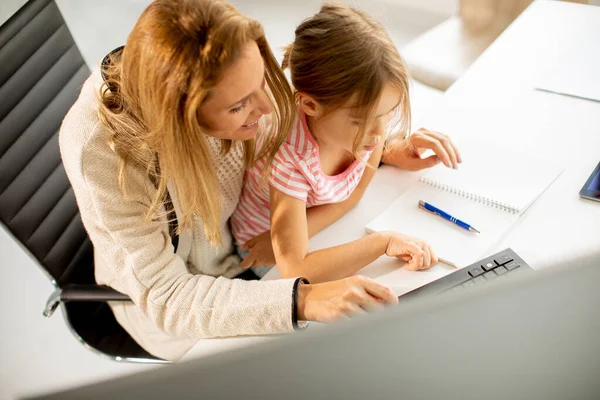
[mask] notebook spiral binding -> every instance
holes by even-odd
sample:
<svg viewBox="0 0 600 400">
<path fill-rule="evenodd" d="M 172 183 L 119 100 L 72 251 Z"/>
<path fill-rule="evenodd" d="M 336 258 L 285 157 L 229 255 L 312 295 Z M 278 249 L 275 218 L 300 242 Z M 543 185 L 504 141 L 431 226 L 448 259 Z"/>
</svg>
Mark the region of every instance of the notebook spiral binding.
<svg viewBox="0 0 600 400">
<path fill-rule="evenodd" d="M 422 176 L 418 179 L 423 183 L 441 190 L 455 194 L 481 204 L 513 214 L 517 214 L 521 211 L 512 205 L 494 200 L 487 197 L 481 196 L 471 192 L 457 189 L 451 186 L 447 185 L 425 176 Z"/>
</svg>

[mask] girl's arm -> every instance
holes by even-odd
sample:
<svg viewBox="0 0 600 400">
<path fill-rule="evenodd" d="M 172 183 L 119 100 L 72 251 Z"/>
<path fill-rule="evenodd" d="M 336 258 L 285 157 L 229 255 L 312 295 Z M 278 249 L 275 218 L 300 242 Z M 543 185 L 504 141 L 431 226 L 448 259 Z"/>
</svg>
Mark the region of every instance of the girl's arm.
<svg viewBox="0 0 600 400">
<path fill-rule="evenodd" d="M 383 140 L 376 149 L 372 153 L 369 159 L 361 180 L 349 198 L 341 202 L 313 207 L 306 211 L 308 224 L 308 238 L 313 236 L 342 217 L 348 212 L 360 201 L 372 179 L 380 162 L 382 155 L 384 144 Z"/>
<path fill-rule="evenodd" d="M 375 233 L 355 241 L 338 246 L 309 253 L 308 248 L 308 226 L 306 212 L 306 205 L 303 201 L 287 195 L 272 187 L 271 188 L 271 236 L 276 262 L 282 278 L 301 276 L 305 277 L 312 283 L 329 281 L 349 276 L 385 253 L 390 240 L 390 235 L 385 233 Z"/>
<path fill-rule="evenodd" d="M 437 262 L 437 258 L 427 243 L 421 240 L 393 232 L 378 232 L 349 243 L 309 253 L 308 248 L 308 238 L 343 215 L 361 198 L 375 171 L 375 168 L 368 168 L 355 191 L 344 206 L 337 207 L 333 204 L 316 207 L 310 222 L 307 218 L 306 202 L 287 195 L 272 187 L 270 189 L 271 219 L 271 238 L 276 261 L 282 278 L 300 276 L 305 277 L 314 283 L 336 280 L 353 274 L 384 254 L 408 261 L 406 268 L 410 270 L 426 269 Z M 369 161 L 369 165 L 378 165 L 383 147 L 379 147 L 372 155 Z"/>
<path fill-rule="evenodd" d="M 313 236 L 342 217 L 356 205 L 362 197 L 373 177 L 382 157 L 384 143 L 381 143 L 372 153 L 368 161 L 369 168 L 366 168 L 359 183 L 349 198 L 342 202 L 312 207 L 306 211 L 305 217 L 308 221 L 307 230 L 309 238 Z M 267 231 L 251 239 L 241 246 L 242 249 L 250 249 L 250 253 L 245 257 L 241 264 L 242 268 L 248 268 L 252 266 L 266 266 L 271 267 L 276 263 L 272 246 L 270 231 Z"/>
<path fill-rule="evenodd" d="M 287 195 L 271 187 L 271 233 L 273 248 L 279 271 L 283 278 L 301 276 L 305 277 L 314 283 L 336 280 L 353 274 L 379 257 L 384 254 L 407 261 L 405 269 L 412 270 L 426 269 L 438 262 L 436 255 L 427 243 L 422 240 L 394 232 L 381 232 L 375 233 L 349 243 L 309 253 L 308 248 L 308 226 L 306 216 L 306 205 L 303 201 Z"/>
<path fill-rule="evenodd" d="M 293 276 L 305 276 L 312 282 L 327 281 L 349 276 L 385 253 L 389 240 L 385 234 L 370 235 L 355 242 L 308 254 L 308 239 L 343 216 L 359 202 L 373 177 L 381 158 L 384 143 L 381 143 L 371 155 L 360 182 L 349 198 L 343 202 L 318 206 L 307 210 L 304 202 L 286 195 L 271 187 L 271 236 L 275 257 L 282 277 Z"/>
</svg>

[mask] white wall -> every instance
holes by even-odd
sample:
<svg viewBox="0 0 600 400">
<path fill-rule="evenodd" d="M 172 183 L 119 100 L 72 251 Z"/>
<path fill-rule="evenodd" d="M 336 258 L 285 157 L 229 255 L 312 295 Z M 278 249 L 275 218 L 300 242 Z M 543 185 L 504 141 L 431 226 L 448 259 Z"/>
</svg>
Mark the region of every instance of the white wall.
<svg viewBox="0 0 600 400">
<path fill-rule="evenodd" d="M 55 0 L 88 66 L 92 68 L 111 50 L 126 43 L 127 38 L 137 19 L 149 4 L 150 0 Z"/>
<path fill-rule="evenodd" d="M 129 33 L 139 16 L 152 0 L 55 0 L 88 66 L 92 69 L 106 53 L 125 43 Z M 382 21 L 387 27 L 392 37 L 398 39 L 396 44 L 400 47 L 406 44 L 405 39 L 414 38 L 415 34 L 419 34 L 443 21 L 453 10 L 449 5 L 458 0 L 346 0 L 351 4 L 363 9 Z M 242 13 L 260 21 L 265 28 L 269 42 L 275 51 L 293 40 L 294 27 L 305 18 L 317 11 L 323 0 L 228 0 Z M 0 21 L 4 22 L 27 1 L 24 0 L 0 0 Z M 284 21 L 280 15 L 288 16 Z M 438 10 L 433 13 L 426 10 Z M 265 13 L 266 8 L 271 12 Z"/>
<path fill-rule="evenodd" d="M 24 0 L 0 0 L 0 25 L 2 24 L 23 5 L 27 2 Z"/>
<path fill-rule="evenodd" d="M 449 16 L 457 12 L 459 0 L 375 0 L 380 2 L 387 3 L 420 10 L 437 14 Z"/>
<path fill-rule="evenodd" d="M 374 0 L 374 2 L 387 3 L 415 9 L 442 15 L 450 15 L 456 12 L 460 0 Z M 121 7 L 137 7 L 141 4 L 147 4 L 151 0 L 126 0 L 122 1 L 108 0 L 104 0 L 100 2 L 93 0 L 58 0 L 59 6 L 62 6 L 61 11 L 69 7 L 86 7 L 97 3 L 112 3 L 117 5 L 116 11 Z M 3 23 L 27 1 L 25 0 L 0 0 L 0 24 Z M 590 4 L 600 6 L 600 0 L 590 0 Z M 250 1 L 245 0 L 246 3 Z"/>
</svg>

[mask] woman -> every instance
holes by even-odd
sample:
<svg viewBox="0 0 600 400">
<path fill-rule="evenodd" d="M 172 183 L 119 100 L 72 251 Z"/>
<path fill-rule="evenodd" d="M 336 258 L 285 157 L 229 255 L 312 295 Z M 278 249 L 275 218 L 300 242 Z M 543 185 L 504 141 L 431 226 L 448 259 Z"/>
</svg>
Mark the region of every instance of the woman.
<svg viewBox="0 0 600 400">
<path fill-rule="evenodd" d="M 288 332 L 298 327 L 298 321 L 329 321 L 398 301 L 390 289 L 362 276 L 313 285 L 300 278 L 262 282 L 233 279 L 244 271 L 234 253 L 228 222 L 240 195 L 245 167 L 251 164 L 256 154 L 271 159 L 288 132 L 294 114 L 292 93 L 268 46 L 261 25 L 239 14 L 227 3 L 217 0 L 156 0 L 146 9 L 134 28 L 124 49 L 113 53 L 101 69 L 90 76 L 60 129 L 60 143 L 62 158 L 77 199 L 83 222 L 95 247 L 96 280 L 130 296 L 133 302 L 110 304 L 117 320 L 144 349 L 158 357 L 175 361 L 182 357 L 199 338 Z M 172 244 L 169 217 L 171 208 L 175 209 L 179 238 L 176 253 Z M 411 163 L 418 158 L 411 152 L 390 156 L 394 163 Z M 270 136 L 265 149 L 253 149 L 256 133 Z M 270 123 L 263 122 L 261 116 L 269 116 Z"/>
</svg>

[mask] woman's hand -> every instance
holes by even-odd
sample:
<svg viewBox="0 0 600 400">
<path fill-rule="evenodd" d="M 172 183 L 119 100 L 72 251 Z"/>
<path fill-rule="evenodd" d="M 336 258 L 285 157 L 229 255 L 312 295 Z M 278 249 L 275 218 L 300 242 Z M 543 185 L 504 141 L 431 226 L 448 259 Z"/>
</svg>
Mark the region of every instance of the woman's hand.
<svg viewBox="0 0 600 400">
<path fill-rule="evenodd" d="M 357 315 L 364 314 L 369 311 L 382 309 L 385 305 L 398 303 L 398 298 L 391 289 L 363 276 L 353 276 L 339 280 L 316 284 L 301 284 L 298 288 L 298 297 L 297 308 L 299 320 L 323 322 L 330 322 L 340 319 L 346 319 Z"/>
<path fill-rule="evenodd" d="M 389 240 L 386 252 L 386 255 L 400 259 L 407 262 L 404 267 L 408 270 L 412 271 L 428 269 L 439 261 L 437 256 L 427 242 L 410 236 L 392 232 L 388 232 Z"/>
<path fill-rule="evenodd" d="M 410 171 L 416 171 L 432 167 L 441 162 L 448 168 L 456 169 L 458 165 L 462 160 L 459 151 L 448 136 L 441 133 L 422 128 L 412 134 L 406 139 L 393 139 L 388 142 L 384 150 L 382 158 L 383 162 Z M 420 157 L 426 150 L 432 150 L 434 155 L 424 158 Z"/>
<path fill-rule="evenodd" d="M 271 267 L 275 266 L 275 259 L 269 230 L 244 243 L 240 248 L 244 250 L 250 249 L 249 253 L 240 264 L 242 268 L 258 267 L 262 266 Z"/>
</svg>

